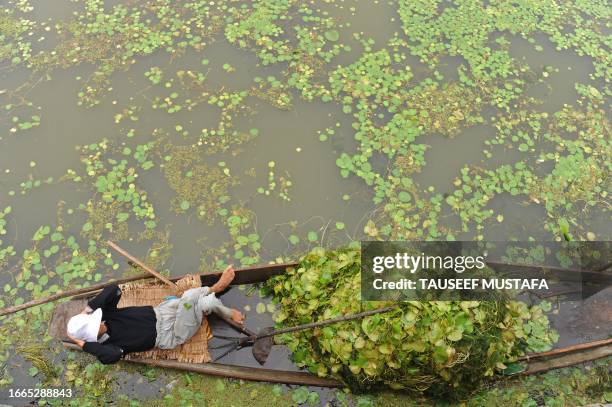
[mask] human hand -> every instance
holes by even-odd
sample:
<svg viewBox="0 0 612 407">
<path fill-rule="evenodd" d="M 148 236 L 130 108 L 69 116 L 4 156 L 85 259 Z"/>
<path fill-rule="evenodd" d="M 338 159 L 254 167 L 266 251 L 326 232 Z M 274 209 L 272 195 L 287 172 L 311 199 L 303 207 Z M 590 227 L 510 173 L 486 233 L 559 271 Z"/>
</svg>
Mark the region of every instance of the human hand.
<svg viewBox="0 0 612 407">
<path fill-rule="evenodd" d="M 245 317 L 241 312 L 236 309 L 232 309 L 232 315 L 231 319 L 235 322 L 241 325 L 244 323 Z"/>
<path fill-rule="evenodd" d="M 74 343 L 81 348 L 83 348 L 85 341 L 78 339 L 72 336 L 67 332 L 66 333 L 67 337 Z"/>
</svg>

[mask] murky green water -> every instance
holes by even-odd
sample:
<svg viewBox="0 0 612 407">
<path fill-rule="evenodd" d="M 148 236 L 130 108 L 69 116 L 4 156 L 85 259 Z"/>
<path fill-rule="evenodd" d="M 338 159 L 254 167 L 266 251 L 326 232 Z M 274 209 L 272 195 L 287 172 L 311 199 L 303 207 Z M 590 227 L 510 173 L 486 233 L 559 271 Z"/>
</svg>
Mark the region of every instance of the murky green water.
<svg viewBox="0 0 612 407">
<path fill-rule="evenodd" d="M 610 134 L 610 11 L 604 1 L 555 4 L 498 2 L 268 1 L 27 1 L 3 0 L 0 17 L 0 258 L 3 307 L 125 273 L 125 263 L 118 257 L 109 258 L 103 242 L 110 238 L 172 276 L 217 270 L 230 263 L 240 266 L 296 257 L 317 245 L 333 247 L 358 239 L 564 239 L 609 240 Z M 15 335 L 29 321 L 31 332 L 43 332 L 49 307 L 3 324 L 4 383 L 26 385 L 43 379 L 14 372 L 30 365 L 10 359 Z"/>
</svg>

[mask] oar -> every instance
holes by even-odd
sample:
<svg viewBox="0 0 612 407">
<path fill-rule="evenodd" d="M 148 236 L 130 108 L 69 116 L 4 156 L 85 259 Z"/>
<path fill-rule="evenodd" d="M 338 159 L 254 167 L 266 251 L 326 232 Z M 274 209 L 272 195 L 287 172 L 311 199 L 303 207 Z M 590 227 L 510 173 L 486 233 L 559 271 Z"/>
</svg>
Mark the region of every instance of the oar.
<svg viewBox="0 0 612 407">
<path fill-rule="evenodd" d="M 292 327 L 275 330 L 271 327 L 263 328 L 258 334 L 240 338 L 233 338 L 235 343 L 235 348 L 253 345 L 252 353 L 255 359 L 263 366 L 268 357 L 273 344 L 272 338 L 277 335 L 301 331 L 343 322 L 359 319 L 378 314 L 389 312 L 398 309 L 396 305 L 382 308 L 322 321 L 315 322 Z M 230 352 L 226 352 L 222 356 L 217 358 L 218 360 Z"/>
<path fill-rule="evenodd" d="M 140 260 L 121 248 L 112 241 L 108 240 L 106 244 L 118 253 L 125 257 L 133 263 L 137 265 L 169 286 L 176 292 L 180 292 L 178 286 L 167 278 L 156 271 L 149 267 Z"/>
</svg>

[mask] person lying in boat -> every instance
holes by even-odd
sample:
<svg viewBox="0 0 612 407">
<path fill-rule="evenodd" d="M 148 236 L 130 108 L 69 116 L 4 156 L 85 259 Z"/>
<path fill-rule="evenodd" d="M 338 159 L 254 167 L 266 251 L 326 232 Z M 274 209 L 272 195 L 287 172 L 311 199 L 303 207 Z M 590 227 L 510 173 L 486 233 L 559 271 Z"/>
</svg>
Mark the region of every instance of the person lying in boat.
<svg viewBox="0 0 612 407">
<path fill-rule="evenodd" d="M 215 294 L 225 290 L 234 279 L 235 273 L 231 265 L 222 274 L 218 282 L 210 287 L 193 288 L 184 292 L 181 298 L 170 297 L 156 307 L 148 306 L 137 306 L 116 308 L 121 296 L 121 290 L 116 284 L 105 288 L 94 298 L 89 301 L 87 307 L 79 314 L 71 318 L 67 325 L 67 335 L 71 340 L 85 351 L 97 357 L 102 364 L 111 364 L 120 360 L 125 354 L 149 350 L 155 347 L 162 349 L 172 349 L 188 341 L 198 330 L 202 322 L 203 315 L 213 313 L 232 320 L 240 324 L 244 323 L 244 315 L 237 310 L 225 307 Z"/>
</svg>

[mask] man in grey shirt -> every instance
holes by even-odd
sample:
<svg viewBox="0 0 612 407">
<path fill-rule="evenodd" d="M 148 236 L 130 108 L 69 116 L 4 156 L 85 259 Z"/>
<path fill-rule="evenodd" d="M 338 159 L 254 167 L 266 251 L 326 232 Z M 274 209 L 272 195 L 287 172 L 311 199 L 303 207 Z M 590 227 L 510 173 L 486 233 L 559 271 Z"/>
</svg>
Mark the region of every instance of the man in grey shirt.
<svg viewBox="0 0 612 407">
<path fill-rule="evenodd" d="M 117 285 L 109 286 L 89 302 L 87 307 L 79 314 L 69 320 L 67 330 L 68 336 L 85 351 L 94 355 L 104 364 L 115 363 L 127 353 L 144 351 L 156 347 L 162 349 L 172 349 L 188 341 L 198 330 L 201 326 L 203 315 L 213 313 L 242 324 L 245 316 L 239 311 L 224 306 L 215 294 L 226 289 L 234 278 L 235 273 L 232 267 L 228 267 L 222 274 L 218 282 L 210 287 L 193 288 L 184 292 L 181 298 L 169 298 L 157 306 L 131 307 L 116 308 L 122 293 Z"/>
</svg>

